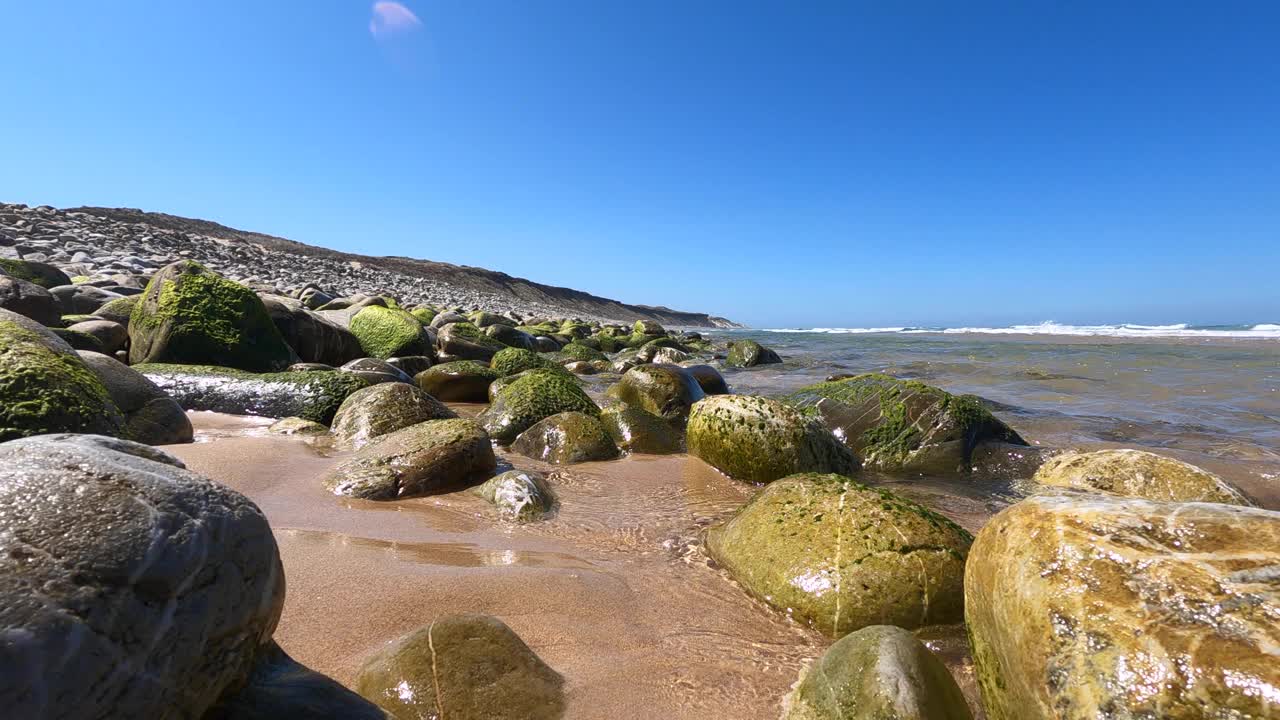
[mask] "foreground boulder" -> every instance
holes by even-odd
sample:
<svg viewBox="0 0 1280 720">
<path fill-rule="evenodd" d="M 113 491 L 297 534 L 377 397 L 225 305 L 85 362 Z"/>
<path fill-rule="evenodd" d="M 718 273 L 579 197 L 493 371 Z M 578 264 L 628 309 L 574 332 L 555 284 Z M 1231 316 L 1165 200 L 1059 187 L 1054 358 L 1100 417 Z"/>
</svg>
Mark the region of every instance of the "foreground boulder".
<svg viewBox="0 0 1280 720">
<path fill-rule="evenodd" d="M 772 483 L 725 524 L 707 530 L 705 541 L 708 553 L 754 596 L 834 638 L 874 624 L 891 624 L 906 628 L 959 621 L 963 615 L 965 559 L 971 540 L 968 533 L 942 516 L 888 491 L 873 489 L 839 475 L 800 474 Z"/>
<path fill-rule="evenodd" d="M 513 470 L 499 474 L 473 489 L 474 493 L 496 506 L 503 517 L 510 519 L 523 521 L 536 519 L 553 508 L 554 498 L 543 477 L 535 473 Z"/>
<path fill-rule="evenodd" d="M 665 420 L 642 409 L 627 405 L 621 405 L 602 410 L 601 421 L 619 448 L 629 453 L 648 454 L 670 454 L 684 452 L 684 437 Z"/>
<path fill-rule="evenodd" d="M 865 374 L 832 382 L 819 383 L 802 388 L 785 399 L 792 406 L 814 413 L 861 458 L 865 467 L 889 471 L 950 472 L 968 468 L 975 448 L 983 443 L 1000 443 L 1025 446 L 1026 442 L 1015 432 L 995 417 L 973 396 L 956 396 L 920 382 L 900 380 L 883 374 Z"/>
<path fill-rule="evenodd" d="M 129 364 L 167 363 L 215 365 L 257 372 L 280 371 L 292 364 L 295 357 L 257 295 L 248 288 L 224 278 L 192 261 L 180 261 L 164 268 L 153 277 L 134 309 L 129 323 L 130 347 Z"/>
<path fill-rule="evenodd" d="M 328 371 L 314 372 L 249 373 L 226 368 L 188 365 L 149 364 L 133 366 L 187 410 L 202 410 L 232 414 L 282 418 L 295 416 L 327 425 L 349 395 L 367 386 L 367 381 L 354 374 Z"/>
<path fill-rule="evenodd" d="M 493 439 L 504 445 L 509 444 L 520 434 L 542 419 L 564 412 L 580 412 L 597 418 L 600 412 L 599 408 L 582 389 L 572 377 L 560 372 L 533 369 L 519 376 L 500 391 L 492 404 L 480 417 L 481 422 Z"/>
<path fill-rule="evenodd" d="M 323 480 L 325 487 L 335 494 L 373 500 L 392 500 L 471 485 L 491 476 L 496 467 L 496 461 L 488 435 L 473 421 L 461 419 L 447 419 L 424 422 L 379 437 L 336 466 Z"/>
<path fill-rule="evenodd" d="M 456 720 L 559 720 L 565 708 L 561 677 L 541 661 L 510 628 L 495 618 L 478 615 L 458 615 L 441 618 L 390 645 L 369 659 L 356 678 L 355 690 L 398 720 L 421 720 L 425 718 Z"/>
<path fill-rule="evenodd" d="M 797 473 L 811 472 L 849 474 L 857 469 L 858 461 L 848 449 L 818 422 L 777 401 L 753 396 L 721 395 L 706 398 L 693 406 L 687 429 L 688 452 L 733 478 L 751 482 L 765 483 Z"/>
<path fill-rule="evenodd" d="M 731 342 L 725 363 L 732 367 L 745 368 L 765 364 L 774 364 L 781 363 L 782 359 L 772 350 L 761 345 L 756 341 L 747 339 Z"/>
<path fill-rule="evenodd" d="M 610 394 L 623 402 L 640 408 L 674 423 L 681 424 L 687 419 L 692 405 L 705 397 L 705 393 L 694 377 L 683 368 L 670 365 L 643 364 L 627 370 L 617 384 L 610 389 Z"/>
<path fill-rule="evenodd" d="M 977 677 L 988 717 L 994 720 L 1129 718 L 1275 718 L 1280 687 L 1280 571 L 1280 513 L 1220 504 L 1159 502 L 1062 491 L 1026 499 L 995 516 L 978 535 L 971 550 L 965 579 L 966 615 Z"/>
<path fill-rule="evenodd" d="M 434 351 L 425 329 L 417 319 L 406 311 L 375 305 L 369 305 L 360 309 L 350 320 L 350 330 L 367 356 L 382 359 L 399 356 L 433 355 Z"/>
<path fill-rule="evenodd" d="M 550 416 L 536 423 L 518 436 L 511 446 L 512 451 L 524 456 L 554 464 L 569 464 L 614 459 L 619 450 L 598 418 L 579 412 L 566 412 Z"/>
<path fill-rule="evenodd" d="M 194 434 L 192 424 L 181 406 L 150 380 L 140 373 L 109 356 L 89 351 L 79 351 L 80 358 L 102 383 L 113 403 L 118 407 L 124 418 L 123 436 L 134 441 L 151 445 L 179 444 L 192 442 Z"/>
<path fill-rule="evenodd" d="M 783 720 L 971 720 L 972 716 L 961 691 L 943 662 L 909 632 L 894 626 L 875 625 L 856 631 L 839 640 L 802 673 L 800 680 L 784 704 Z"/>
<path fill-rule="evenodd" d="M 78 432 L 118 436 L 124 434 L 124 418 L 103 384 L 71 347 L 33 320 L 0 308 L 0 441 L 47 433 Z"/>
<path fill-rule="evenodd" d="M 434 397 L 445 402 L 465 402 L 480 403 L 488 401 L 488 393 L 490 384 L 501 376 L 499 372 L 473 361 L 456 361 L 434 366 L 418 374 L 414 379 L 419 388 Z"/>
<path fill-rule="evenodd" d="M 357 449 L 369 443 L 375 438 L 406 427 L 431 420 L 457 418 L 456 414 L 440 402 L 415 386 L 403 383 L 384 383 L 358 390 L 347 397 L 334 416 L 332 430 L 336 438 L 344 445 Z"/>
<path fill-rule="evenodd" d="M 1122 449 L 1090 452 L 1070 452 L 1055 456 L 1044 463 L 1034 475 L 1033 480 L 1044 485 L 1112 493 L 1119 495 L 1157 501 L 1211 502 L 1241 505 L 1253 505 L 1244 495 L 1216 475 L 1188 463 L 1140 450 Z"/>
</svg>

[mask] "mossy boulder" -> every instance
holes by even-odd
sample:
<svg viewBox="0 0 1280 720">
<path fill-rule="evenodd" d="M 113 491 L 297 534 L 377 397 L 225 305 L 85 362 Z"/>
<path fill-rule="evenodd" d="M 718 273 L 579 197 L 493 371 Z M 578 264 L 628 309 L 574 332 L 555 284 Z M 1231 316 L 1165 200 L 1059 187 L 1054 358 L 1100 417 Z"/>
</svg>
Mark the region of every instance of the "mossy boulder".
<svg viewBox="0 0 1280 720">
<path fill-rule="evenodd" d="M 488 409 L 480 417 L 483 426 L 496 441 L 504 445 L 509 444 L 520 434 L 544 418 L 564 412 L 580 412 L 595 417 L 599 417 L 600 409 L 582 389 L 572 377 L 564 373 L 544 370 L 532 370 L 527 372 L 501 390 Z"/>
<path fill-rule="evenodd" d="M 524 456 L 554 464 L 569 464 L 614 459 L 618 454 L 618 450 L 610 435 L 597 417 L 579 412 L 564 412 L 543 419 L 522 432 L 511 445 L 512 451 Z"/>
<path fill-rule="evenodd" d="M 869 488 L 841 475 L 807 474 L 793 475 L 772 483 L 727 522 L 706 531 L 706 551 L 752 595 L 835 638 L 870 625 L 891 624 L 907 629 L 962 620 L 964 603 L 963 584 L 965 560 L 972 537 L 953 522 L 915 503 L 884 490 Z"/>
<path fill-rule="evenodd" d="M 1144 451 L 1128 449 L 1116 449 L 1090 452 L 1068 452 L 1050 458 L 1038 470 L 1032 480 L 1045 485 L 1091 491 L 1099 491 L 1155 501 L 1210 502 L 1240 505 L 1254 504 L 1238 490 L 1216 475 L 1186 462 Z"/>
<path fill-rule="evenodd" d="M 690 408 L 705 397 L 700 385 L 684 368 L 666 365 L 643 364 L 629 369 L 609 391 L 610 395 L 627 404 L 635 406 L 677 424 L 682 424 L 689 416 Z"/>
<path fill-rule="evenodd" d="M 442 326 L 437 341 L 441 354 L 451 360 L 472 360 L 488 363 L 496 353 L 506 347 L 503 343 L 487 335 L 473 324 L 469 322 L 456 322 Z"/>
<path fill-rule="evenodd" d="M 582 361 L 588 361 L 607 360 L 607 357 L 599 350 L 589 347 L 578 342 L 572 342 L 563 346 L 560 350 L 561 355 L 565 360 Z"/>
<path fill-rule="evenodd" d="M 782 720 L 971 720 L 972 716 L 961 691 L 944 663 L 909 632 L 895 626 L 875 625 L 850 633 L 838 641 L 801 674 L 800 680 L 785 702 Z"/>
<path fill-rule="evenodd" d="M 513 631 L 496 618 L 478 615 L 455 615 L 439 619 L 379 651 L 360 669 L 354 685 L 357 692 L 386 711 L 393 720 L 422 720 L 428 718 L 455 720 L 560 720 L 565 708 L 562 677 L 545 664 Z"/>
<path fill-rule="evenodd" d="M 501 376 L 498 371 L 473 361 L 455 361 L 434 366 L 414 377 L 416 385 L 430 395 L 444 402 L 470 402 L 479 403 L 488 401 L 488 391 L 490 384 Z"/>
<path fill-rule="evenodd" d="M 534 337 L 511 326 L 498 324 L 488 326 L 483 329 L 486 336 L 499 342 L 506 347 L 518 348 L 532 350 L 537 346 Z"/>
<path fill-rule="evenodd" d="M 94 315 L 105 320 L 115 322 L 128 327 L 134 309 L 141 299 L 141 294 L 119 298 L 111 301 L 96 310 Z"/>
<path fill-rule="evenodd" d="M 1019 502 L 994 517 L 978 534 L 971 551 L 965 576 L 966 618 L 979 688 L 989 720 L 1080 720 L 1100 718 L 1274 718 L 1277 705 L 1272 689 L 1280 687 L 1280 622 L 1280 513 L 1225 504 L 1155 502 L 1125 497 L 1058 491 Z"/>
<path fill-rule="evenodd" d="M 812 472 L 849 474 L 858 468 L 858 459 L 820 423 L 777 401 L 753 396 L 721 395 L 706 398 L 693 406 L 687 429 L 688 452 L 733 478 L 750 482 L 765 483 L 797 473 Z"/>
<path fill-rule="evenodd" d="M 96 337 L 85 332 L 64 328 L 50 328 L 51 332 L 74 349 L 103 353 L 109 352 L 101 341 Z"/>
<path fill-rule="evenodd" d="M 978 398 L 970 395 L 953 395 L 935 387 L 916 381 L 900 380 L 884 374 L 864 374 L 849 378 L 806 386 L 786 398 L 788 403 L 818 417 L 861 458 L 866 467 L 889 471 L 952 472 L 969 468 L 974 449 L 980 444 L 995 443 L 1023 446 L 1027 444 L 1018 434 L 990 413 Z"/>
<path fill-rule="evenodd" d="M 46 263 L 8 258 L 0 258 L 0 271 L 12 277 L 32 283 L 46 289 L 72 284 L 70 278 L 63 272 L 57 268 Z"/>
<path fill-rule="evenodd" d="M 431 420 L 452 419 L 458 416 L 442 403 L 414 385 L 403 383 L 383 383 L 356 391 L 347 397 L 334 416 L 332 430 L 339 443 L 357 450 L 376 438 L 406 427 Z"/>
<path fill-rule="evenodd" d="M 658 336 L 664 336 L 668 333 L 663 326 L 657 322 L 652 320 L 636 320 L 632 328 L 633 334 L 637 335 Z"/>
<path fill-rule="evenodd" d="M 495 354 L 490 362 L 490 367 L 502 376 L 508 376 L 532 369 L 546 369 L 554 371 L 564 371 L 562 366 L 543 356 L 530 350 L 511 347 L 500 351 Z"/>
<path fill-rule="evenodd" d="M 752 367 L 763 364 L 772 364 L 781 363 L 782 359 L 772 350 L 753 340 L 745 339 L 730 343 L 726 361 L 727 366 L 742 368 Z"/>
<path fill-rule="evenodd" d="M 473 421 L 462 419 L 444 419 L 419 423 L 379 437 L 333 468 L 323 479 L 324 486 L 335 494 L 371 500 L 393 500 L 471 486 L 491 476 L 497 465 L 488 434 Z"/>
<path fill-rule="evenodd" d="M 618 447 L 627 452 L 641 454 L 671 454 L 684 452 L 684 439 L 680 432 L 664 419 L 640 408 L 624 404 L 604 409 L 601 414 L 601 421 Z"/>
<path fill-rule="evenodd" d="M 368 385 L 367 381 L 357 375 L 341 372 L 289 372 L 256 374 L 227 368 L 187 365 L 146 364 L 133 366 L 187 410 L 202 410 L 232 414 L 282 418 L 296 416 L 327 425 L 348 396 Z"/>
<path fill-rule="evenodd" d="M 85 364 L 103 384 L 111 400 L 120 411 L 124 421 L 122 436 L 134 441 L 150 445 L 166 445 L 192 442 L 194 434 L 192 424 L 181 406 L 154 383 L 136 370 L 107 355 L 82 350 L 78 353 Z"/>
<path fill-rule="evenodd" d="M 195 262 L 181 261 L 163 268 L 154 276 L 134 308 L 129 324 L 130 344 L 130 364 L 163 363 L 214 365 L 258 372 L 283 370 L 295 361 L 295 355 L 282 337 L 258 296 L 247 287 L 225 279 Z"/>
<path fill-rule="evenodd" d="M 709 365 L 699 364 L 686 366 L 685 370 L 696 380 L 706 395 L 717 395 L 730 393 L 728 386 L 720 371 Z"/>
<path fill-rule="evenodd" d="M 431 308 L 423 306 L 419 306 L 408 311 L 425 326 L 430 326 L 437 314 L 437 311 Z"/>
<path fill-rule="evenodd" d="M 502 516 L 508 519 L 523 521 L 536 520 L 554 507 L 554 497 L 542 476 L 536 473 L 512 470 L 499 474 L 471 491 L 496 506 Z"/>
<path fill-rule="evenodd" d="M 385 359 L 389 357 L 433 354 L 433 348 L 422 324 L 414 316 L 403 310 L 371 305 L 359 310 L 350 320 L 350 331 L 356 338 L 365 354 L 371 357 Z"/>
<path fill-rule="evenodd" d="M 87 433 L 121 437 L 125 431 L 124 418 L 101 381 L 70 346 L 33 320 L 0 308 L 0 442 L 29 436 L 53 433 Z"/>
</svg>

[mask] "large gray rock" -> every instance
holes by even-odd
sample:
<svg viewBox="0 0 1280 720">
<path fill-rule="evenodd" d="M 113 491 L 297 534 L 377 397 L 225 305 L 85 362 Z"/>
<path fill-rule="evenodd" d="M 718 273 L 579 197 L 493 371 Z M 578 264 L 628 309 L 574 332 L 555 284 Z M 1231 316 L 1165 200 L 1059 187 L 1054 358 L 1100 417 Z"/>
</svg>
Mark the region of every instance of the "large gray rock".
<svg viewBox="0 0 1280 720">
<path fill-rule="evenodd" d="M 89 285 L 68 285 L 51 288 L 50 292 L 57 301 L 62 315 L 73 315 L 92 314 L 105 304 L 123 297 L 123 295 Z"/>
<path fill-rule="evenodd" d="M 473 421 L 461 419 L 449 419 L 424 422 L 381 436 L 332 469 L 322 482 L 333 494 L 373 500 L 394 500 L 473 485 L 489 477 L 496 468 L 496 461 L 488 434 Z"/>
<path fill-rule="evenodd" d="M 61 313 L 58 303 L 48 290 L 28 281 L 6 276 L 0 275 L 0 308 L 29 318 L 44 326 L 58 326 Z"/>
<path fill-rule="evenodd" d="M 697 380 L 684 368 L 668 365 L 645 364 L 631 368 L 609 392 L 621 401 L 678 424 L 686 420 L 693 404 L 704 398 L 705 394 Z"/>
<path fill-rule="evenodd" d="M 126 327 L 117 323 L 105 320 L 88 320 L 73 324 L 66 329 L 94 337 L 102 345 L 104 353 L 111 354 L 124 349 L 128 341 L 128 331 Z"/>
<path fill-rule="evenodd" d="M 263 296 L 262 300 L 269 315 L 282 336 L 303 362 L 328 364 L 336 367 L 364 356 L 360 343 L 354 334 L 347 329 L 306 308 L 300 301 L 277 296 Z"/>
<path fill-rule="evenodd" d="M 314 372 L 248 373 L 227 368 L 163 364 L 147 364 L 133 366 L 178 402 L 185 410 L 202 410 L 232 414 L 282 418 L 294 416 L 325 424 L 331 422 L 337 410 L 349 395 L 367 386 L 365 379 L 349 373 L 328 371 Z"/>
<path fill-rule="evenodd" d="M 333 419 L 332 430 L 340 442 L 355 449 L 362 447 L 376 438 L 406 427 L 430 420 L 449 419 L 458 417 L 453 411 L 414 385 L 403 383 L 382 383 L 358 391 L 347 397 Z"/>
<path fill-rule="evenodd" d="M 79 351 L 80 357 L 104 385 L 111 399 L 125 416 L 124 435 L 132 440 L 150 445 L 158 445 L 187 443 L 193 441 L 193 428 L 187 415 L 179 404 L 145 376 L 111 357 L 90 351 Z"/>
</svg>

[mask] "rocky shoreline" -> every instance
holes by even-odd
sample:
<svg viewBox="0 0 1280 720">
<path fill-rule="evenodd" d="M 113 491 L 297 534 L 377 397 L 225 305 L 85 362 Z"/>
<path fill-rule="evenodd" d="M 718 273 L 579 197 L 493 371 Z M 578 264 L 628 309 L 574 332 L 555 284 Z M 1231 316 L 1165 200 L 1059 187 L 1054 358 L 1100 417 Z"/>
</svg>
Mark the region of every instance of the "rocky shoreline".
<svg viewBox="0 0 1280 720">
<path fill-rule="evenodd" d="M 750 611 L 787 620 L 828 646 L 787 694 L 760 701 L 792 720 L 851 718 L 1270 718 L 1280 713 L 1280 517 L 1211 472 L 1138 449 L 1082 452 L 1033 446 L 981 399 L 882 374 L 851 373 L 774 398 L 733 393 L 724 372 L 786 361 L 750 339 L 726 344 L 646 318 L 623 323 L 557 313 L 543 305 L 505 306 L 427 286 L 392 292 L 375 269 L 327 267 L 324 283 L 274 273 L 279 249 L 232 262 L 179 231 L 152 231 L 84 215 L 3 207 L 0 214 L 11 253 L 0 261 L 0 558 L 0 703 L 15 717 L 306 718 L 559 718 L 573 712 L 572 682 L 501 618 L 474 614 L 474 606 L 422 607 L 418 626 L 368 656 L 346 686 L 296 663 L 275 641 L 290 571 L 271 521 L 250 497 L 189 470 L 177 456 L 196 434 L 187 413 L 205 411 L 269 418 L 271 438 L 300 438 L 326 464 L 301 490 L 339 502 L 323 512 L 350 515 L 362 507 L 462 496 L 488 507 L 477 522 L 553 528 L 581 497 L 572 468 L 645 456 L 685 456 L 743 492 L 737 511 L 699 528 L 690 542 L 759 606 Z M 967 528 L 905 493 L 859 481 L 874 474 L 910 479 L 924 474 L 963 486 L 977 477 L 1019 480 L 1033 490 L 980 527 Z M 943 626 L 964 626 L 961 674 L 921 640 Z M 639 553 L 660 550 L 640 522 Z"/>
</svg>

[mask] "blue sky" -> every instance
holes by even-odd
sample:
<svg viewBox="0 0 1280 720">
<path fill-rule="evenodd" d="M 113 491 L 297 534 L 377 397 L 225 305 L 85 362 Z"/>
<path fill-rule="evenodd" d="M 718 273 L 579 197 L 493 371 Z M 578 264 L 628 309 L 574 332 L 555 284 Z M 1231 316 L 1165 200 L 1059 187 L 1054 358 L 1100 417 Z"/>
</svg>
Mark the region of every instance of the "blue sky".
<svg viewBox="0 0 1280 720">
<path fill-rule="evenodd" d="M 1033 322 L 1278 322 L 1280 309 L 1280 5 L 1273 2 L 772 2 L 556 0 L 374 3 L 355 0 L 173 2 L 6 1 L 0 55 L 0 200 L 33 204 L 130 206 L 208 219 L 352 252 L 405 255 L 479 266 L 629 301 L 717 313 L 758 326 L 970 325 Z"/>
</svg>

